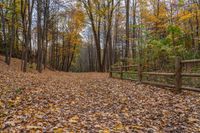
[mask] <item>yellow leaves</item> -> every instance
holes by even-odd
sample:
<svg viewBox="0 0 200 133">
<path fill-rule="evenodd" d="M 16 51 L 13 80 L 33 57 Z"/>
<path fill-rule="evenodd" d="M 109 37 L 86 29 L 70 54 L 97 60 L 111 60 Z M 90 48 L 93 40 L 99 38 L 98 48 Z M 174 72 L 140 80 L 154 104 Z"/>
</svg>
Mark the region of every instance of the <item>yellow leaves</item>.
<svg viewBox="0 0 200 133">
<path fill-rule="evenodd" d="M 15 102 L 15 104 L 17 104 L 21 102 L 21 97 L 17 96 L 19 97 L 16 97 Z"/>
<path fill-rule="evenodd" d="M 84 15 L 83 11 L 79 10 L 76 10 L 74 13 L 74 14 L 73 18 L 74 16 L 73 20 L 74 18 L 74 23 L 76 23 L 76 26 L 82 28 L 84 24 L 85 18 L 85 13 Z"/>
<path fill-rule="evenodd" d="M 19 104 L 21 101 L 21 96 L 20 98 L 19 96 L 14 99 L 16 100 L 10 100 L 12 99 L 8 100 L 8 102 L 7 103 L 9 107 L 14 107 L 14 106 Z M 1 104 L 1 103 L 0 102 L 0 104 Z"/>
<path fill-rule="evenodd" d="M 69 19 L 67 19 L 67 28 L 67 32 L 63 32 L 64 39 L 72 45 L 77 45 L 81 44 L 81 38 L 80 33 L 83 29 L 85 22 L 85 15 L 83 11 L 81 10 L 83 9 L 77 8 L 73 8 L 75 9 L 71 9 L 68 14 Z"/>
<path fill-rule="evenodd" d="M 164 23 L 166 24 L 160 24 L 156 27 L 160 28 L 160 30 L 166 30 L 166 29 L 168 26 L 168 24 Z"/>
<path fill-rule="evenodd" d="M 110 133 L 110 130 L 108 129 L 104 129 L 102 133 Z"/>
<path fill-rule="evenodd" d="M 179 20 L 180 21 L 188 20 L 189 19 L 193 17 L 192 13 L 187 13 L 189 14 L 186 14 L 180 17 Z"/>
<path fill-rule="evenodd" d="M 138 130 L 142 130 L 143 128 L 143 127 L 135 125 L 131 126 L 132 128 Z"/>
<path fill-rule="evenodd" d="M 56 105 L 50 104 L 49 103 L 50 109 L 52 112 L 59 112 L 60 108 L 59 109 Z"/>
<path fill-rule="evenodd" d="M 38 126 L 27 126 L 26 128 L 31 131 L 35 132 L 38 131 L 42 131 L 42 127 Z"/>
<path fill-rule="evenodd" d="M 190 7 L 194 9 L 198 9 L 199 7 L 200 6 L 196 3 L 192 3 L 194 4 L 190 4 Z"/>
<path fill-rule="evenodd" d="M 13 107 L 15 105 L 15 101 L 13 100 L 8 100 L 8 105 L 9 107 Z"/>
<path fill-rule="evenodd" d="M 54 128 L 53 132 L 54 130 L 54 133 L 63 133 L 63 129 L 61 128 Z"/>
<path fill-rule="evenodd" d="M 159 18 L 163 18 L 167 17 L 168 12 L 167 14 L 168 11 L 165 9 L 167 8 L 165 3 L 160 3 L 159 12 Z"/>
<path fill-rule="evenodd" d="M 71 10 L 69 14 L 70 20 L 69 18 L 67 23 L 70 31 L 71 32 L 75 32 L 77 33 L 81 31 L 84 26 L 85 19 L 85 15 L 83 11 L 80 9 L 75 8 Z"/>
<path fill-rule="evenodd" d="M 157 14 L 157 10 L 155 7 L 151 7 L 149 5 L 145 5 L 145 8 L 144 6 L 141 12 L 141 16 L 146 23 L 154 23 L 152 24 L 159 23 L 165 23 L 164 19 L 165 20 L 167 20 L 168 13 L 166 9 L 166 4 L 162 2 L 160 2 L 159 12 Z M 153 9 L 153 12 L 152 9 L 153 8 L 154 8 L 156 9 Z M 154 1 L 153 3 L 155 4 Z"/>
<path fill-rule="evenodd" d="M 152 23 L 156 23 L 160 21 L 159 18 L 158 18 L 154 15 L 150 13 L 145 12 L 141 13 L 143 14 L 143 19 L 146 20 L 144 21 L 148 23 L 148 22 Z"/>
<path fill-rule="evenodd" d="M 45 113 L 39 111 L 35 114 L 35 118 L 38 119 L 42 119 L 45 115 Z"/>
<path fill-rule="evenodd" d="M 119 124 L 116 124 L 114 128 L 113 129 L 113 130 L 118 131 L 120 131 L 124 129 L 124 127 L 122 123 L 117 123 Z"/>
<path fill-rule="evenodd" d="M 76 115 L 74 116 L 69 119 L 70 124 L 71 123 L 78 123 L 79 119 L 80 118 Z"/>
</svg>

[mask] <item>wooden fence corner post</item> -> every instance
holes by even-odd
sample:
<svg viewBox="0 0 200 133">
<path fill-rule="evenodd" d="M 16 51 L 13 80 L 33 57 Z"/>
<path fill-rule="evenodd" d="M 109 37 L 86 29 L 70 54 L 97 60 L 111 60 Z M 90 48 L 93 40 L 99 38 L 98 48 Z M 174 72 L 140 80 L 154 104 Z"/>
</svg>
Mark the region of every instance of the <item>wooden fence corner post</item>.
<svg viewBox="0 0 200 133">
<path fill-rule="evenodd" d="M 139 61 L 138 68 L 138 80 L 140 84 L 142 81 L 142 66 L 140 62 Z"/>
<path fill-rule="evenodd" d="M 175 62 L 175 87 L 178 92 L 181 92 L 182 82 L 182 74 L 181 76 L 182 70 L 181 57 L 176 57 Z"/>
</svg>

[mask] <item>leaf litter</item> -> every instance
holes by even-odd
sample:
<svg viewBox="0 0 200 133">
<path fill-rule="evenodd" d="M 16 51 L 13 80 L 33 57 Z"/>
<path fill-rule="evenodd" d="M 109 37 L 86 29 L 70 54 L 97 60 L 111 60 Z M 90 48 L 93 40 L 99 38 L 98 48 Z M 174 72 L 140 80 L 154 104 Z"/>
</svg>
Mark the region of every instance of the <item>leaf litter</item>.
<svg viewBox="0 0 200 133">
<path fill-rule="evenodd" d="M 115 133 L 141 133 L 145 132 L 149 133 L 166 132 L 174 132 L 178 133 L 189 132 L 200 132 L 200 93 L 194 92 L 184 91 L 180 94 L 176 94 L 169 90 L 146 85 L 141 85 L 131 82 L 108 78 L 108 74 L 100 73 L 68 73 L 46 70 L 41 74 L 34 71 L 23 73 L 17 68 L 15 64 L 19 64 L 19 61 L 15 59 L 12 66 L 8 67 L 4 63 L 0 62 L 0 132 L 57 132 L 55 133 L 68 132 Z"/>
</svg>

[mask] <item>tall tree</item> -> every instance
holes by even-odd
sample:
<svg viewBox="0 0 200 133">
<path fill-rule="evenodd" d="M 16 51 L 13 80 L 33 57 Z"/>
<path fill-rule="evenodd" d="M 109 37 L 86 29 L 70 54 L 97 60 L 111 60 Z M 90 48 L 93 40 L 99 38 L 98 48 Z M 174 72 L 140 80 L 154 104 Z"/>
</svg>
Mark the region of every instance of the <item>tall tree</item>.
<svg viewBox="0 0 200 133">
<path fill-rule="evenodd" d="M 37 69 L 41 74 L 42 70 L 43 56 L 43 44 L 42 40 L 43 42 L 42 37 L 42 0 L 37 0 L 37 45 L 38 49 L 37 54 Z"/>
<path fill-rule="evenodd" d="M 129 31 L 130 33 L 130 27 L 129 22 L 130 24 L 129 19 L 130 15 L 129 17 L 130 11 L 130 0 L 126 0 L 126 45 L 125 54 L 125 58 L 128 58 L 129 56 L 129 46 L 130 48 L 129 44 L 130 34 Z"/>
<path fill-rule="evenodd" d="M 11 20 L 12 20 L 11 24 L 11 28 L 10 41 L 9 52 L 8 65 L 10 65 L 13 52 L 13 47 L 15 43 L 15 32 L 16 34 L 15 28 L 16 22 L 15 24 L 16 20 L 16 0 L 12 0 L 11 4 L 13 5 L 11 5 L 12 9 L 12 16 Z"/>
<path fill-rule="evenodd" d="M 132 58 L 136 57 L 136 19 L 137 5 L 137 0 L 133 0 L 132 3 L 132 46 L 131 44 L 132 52 Z"/>
<path fill-rule="evenodd" d="M 27 70 L 28 56 L 29 56 L 28 54 L 30 50 L 31 44 L 31 35 L 32 17 L 33 9 L 35 0 L 21 0 L 21 11 L 22 25 L 23 38 L 22 55 L 22 69 L 25 73 Z"/>
</svg>

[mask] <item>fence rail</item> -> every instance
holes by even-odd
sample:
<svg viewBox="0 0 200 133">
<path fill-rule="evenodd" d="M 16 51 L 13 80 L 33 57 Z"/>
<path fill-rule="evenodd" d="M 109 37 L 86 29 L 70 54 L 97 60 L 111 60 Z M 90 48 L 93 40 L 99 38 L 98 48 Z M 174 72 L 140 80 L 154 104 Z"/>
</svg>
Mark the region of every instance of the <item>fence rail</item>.
<svg viewBox="0 0 200 133">
<path fill-rule="evenodd" d="M 200 59 L 188 60 L 181 60 L 181 58 L 180 57 L 176 57 L 175 64 L 174 63 L 175 67 L 174 73 L 160 72 L 143 72 L 142 65 L 143 64 L 135 65 L 129 65 L 125 66 L 111 67 L 110 73 L 110 77 L 113 77 L 113 73 L 117 73 L 120 74 L 120 77 L 118 78 L 122 79 L 136 81 L 140 82 L 140 83 L 152 85 L 163 87 L 175 88 L 176 90 L 180 92 L 182 90 L 189 90 L 196 91 L 200 92 L 200 88 L 191 87 L 185 86 L 184 87 L 182 83 L 183 81 L 183 77 L 200 78 L 200 73 L 184 73 L 182 70 L 183 66 L 186 64 L 190 64 L 199 63 L 200 65 Z M 147 81 L 143 79 L 143 76 L 147 76 L 145 75 L 154 76 L 163 76 L 164 78 L 171 77 L 173 80 L 174 78 L 174 84 L 168 84 L 157 82 L 151 81 Z M 123 78 L 123 75 L 124 73 L 137 75 L 138 78 L 136 79 L 127 78 Z M 136 71 L 130 71 L 131 68 L 137 68 Z"/>
<path fill-rule="evenodd" d="M 196 59 L 192 60 L 184 60 L 180 62 L 184 64 L 185 63 L 200 63 L 200 59 Z"/>
<path fill-rule="evenodd" d="M 154 72 L 142 72 L 142 74 L 153 75 L 167 76 L 174 76 L 176 74 L 174 73 L 168 73 Z"/>
</svg>

